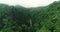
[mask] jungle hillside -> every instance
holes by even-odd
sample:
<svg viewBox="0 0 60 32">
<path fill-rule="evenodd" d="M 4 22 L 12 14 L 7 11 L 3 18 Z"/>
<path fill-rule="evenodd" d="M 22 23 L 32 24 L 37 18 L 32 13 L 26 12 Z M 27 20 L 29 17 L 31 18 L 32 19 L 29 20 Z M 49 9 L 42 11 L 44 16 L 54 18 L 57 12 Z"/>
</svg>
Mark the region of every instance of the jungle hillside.
<svg viewBox="0 0 60 32">
<path fill-rule="evenodd" d="M 47 6 L 38 7 L 34 7 L 28 8 L 18 5 L 15 6 L 11 6 L 6 4 L 1 4 L 0 2 L 0 32 L 60 32 L 60 1 L 56 1 L 52 3 Z"/>
</svg>

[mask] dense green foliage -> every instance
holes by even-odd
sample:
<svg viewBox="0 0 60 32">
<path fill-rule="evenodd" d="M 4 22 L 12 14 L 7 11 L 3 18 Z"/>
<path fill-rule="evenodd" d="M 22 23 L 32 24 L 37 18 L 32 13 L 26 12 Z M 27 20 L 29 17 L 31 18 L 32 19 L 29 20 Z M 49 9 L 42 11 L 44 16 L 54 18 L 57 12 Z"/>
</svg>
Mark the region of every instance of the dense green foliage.
<svg viewBox="0 0 60 32">
<path fill-rule="evenodd" d="M 60 1 L 56 2 L 58 1 L 54 2 L 53 3 L 49 5 L 44 7 L 40 7 L 30 8 L 26 8 L 18 5 L 16 6 L 11 6 L 4 4 L 0 4 L 0 32 L 60 32 Z"/>
</svg>

